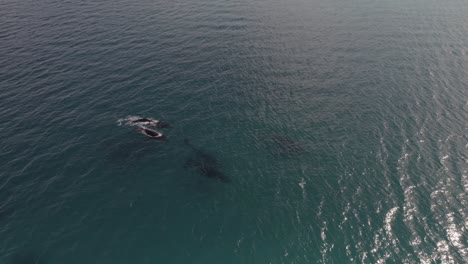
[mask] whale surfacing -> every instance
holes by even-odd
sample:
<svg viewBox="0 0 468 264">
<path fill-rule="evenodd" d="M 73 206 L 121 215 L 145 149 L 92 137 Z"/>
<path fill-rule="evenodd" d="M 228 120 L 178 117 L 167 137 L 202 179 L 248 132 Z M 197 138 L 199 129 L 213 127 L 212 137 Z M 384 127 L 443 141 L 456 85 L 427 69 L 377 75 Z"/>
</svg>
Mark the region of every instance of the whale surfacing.
<svg viewBox="0 0 468 264">
<path fill-rule="evenodd" d="M 127 116 L 126 118 L 122 118 L 117 121 L 120 126 L 123 123 L 128 126 L 147 126 L 159 128 L 170 128 L 171 126 L 167 123 L 161 121 L 157 119 L 143 117 L 137 116 Z"/>
<path fill-rule="evenodd" d="M 170 125 L 157 119 L 137 116 L 126 116 L 128 117 L 118 119 L 117 122 L 118 126 L 125 124 L 126 126 L 135 127 L 136 125 L 136 130 L 140 133 L 146 136 L 154 139 L 163 140 L 167 140 L 165 136 L 160 132 L 152 128 L 169 128 Z"/>
<path fill-rule="evenodd" d="M 137 130 L 142 134 L 148 136 L 148 137 L 160 140 L 166 140 L 166 137 L 161 133 L 155 130 L 147 128 L 147 127 L 142 126 L 138 126 Z"/>
</svg>

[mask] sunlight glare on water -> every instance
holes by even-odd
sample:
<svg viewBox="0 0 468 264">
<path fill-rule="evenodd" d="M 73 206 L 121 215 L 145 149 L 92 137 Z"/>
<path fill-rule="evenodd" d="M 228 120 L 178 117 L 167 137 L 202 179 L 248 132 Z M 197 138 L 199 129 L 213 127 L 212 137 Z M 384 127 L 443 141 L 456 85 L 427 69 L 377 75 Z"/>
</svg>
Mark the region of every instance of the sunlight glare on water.
<svg viewBox="0 0 468 264">
<path fill-rule="evenodd" d="M 468 15 L 468 2 L 459 0 L 307 1 L 300 0 L 220 1 L 205 0 L 149 1 L 21 1 L 5 0 L 0 2 L 0 219 L 0 264 L 33 264 L 266 263 L 465 263 L 468 259 L 467 225 L 468 213 Z M 128 115 L 161 120 L 171 127 L 146 121 L 144 127 L 164 133 L 166 141 L 151 138 Z"/>
</svg>

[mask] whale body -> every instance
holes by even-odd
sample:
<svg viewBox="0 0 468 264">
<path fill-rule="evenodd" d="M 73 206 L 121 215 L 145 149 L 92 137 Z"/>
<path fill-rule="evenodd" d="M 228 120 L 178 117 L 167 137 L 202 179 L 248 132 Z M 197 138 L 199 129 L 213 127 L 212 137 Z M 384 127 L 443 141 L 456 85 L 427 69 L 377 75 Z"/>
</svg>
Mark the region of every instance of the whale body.
<svg viewBox="0 0 468 264">
<path fill-rule="evenodd" d="M 139 126 L 137 130 L 144 135 L 148 136 L 148 137 L 160 140 L 164 140 L 166 139 L 164 135 L 161 133 L 155 130 L 147 128 L 143 126 Z"/>
<path fill-rule="evenodd" d="M 192 149 L 194 153 L 194 156 L 189 158 L 186 162 L 184 167 L 191 169 L 197 172 L 198 174 L 208 178 L 215 179 L 225 183 L 230 182 L 230 180 L 220 169 L 217 161 L 215 157 L 208 153 L 199 149 L 191 144 L 186 138 L 184 141 L 186 145 Z"/>
<path fill-rule="evenodd" d="M 127 116 L 126 118 L 122 118 L 117 121 L 120 126 L 123 122 L 124 123 L 129 126 L 149 126 L 159 128 L 168 128 L 172 127 L 169 124 L 159 120 L 158 119 L 148 118 L 137 116 Z"/>
</svg>

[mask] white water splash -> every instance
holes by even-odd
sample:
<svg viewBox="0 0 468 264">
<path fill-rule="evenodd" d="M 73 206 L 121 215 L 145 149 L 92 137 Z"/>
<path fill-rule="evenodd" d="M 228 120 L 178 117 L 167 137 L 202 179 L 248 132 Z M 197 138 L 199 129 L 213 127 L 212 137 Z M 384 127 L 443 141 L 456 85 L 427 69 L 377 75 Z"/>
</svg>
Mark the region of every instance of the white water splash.
<svg viewBox="0 0 468 264">
<path fill-rule="evenodd" d="M 157 126 L 160 121 L 156 119 L 150 118 L 145 118 L 149 120 L 150 121 L 142 122 L 134 122 L 140 119 L 142 119 L 144 118 L 140 116 L 136 116 L 130 115 L 124 118 L 121 118 L 117 120 L 117 125 L 120 126 L 123 124 L 124 124 L 128 126 L 135 126 L 144 125 L 153 126 Z"/>
</svg>

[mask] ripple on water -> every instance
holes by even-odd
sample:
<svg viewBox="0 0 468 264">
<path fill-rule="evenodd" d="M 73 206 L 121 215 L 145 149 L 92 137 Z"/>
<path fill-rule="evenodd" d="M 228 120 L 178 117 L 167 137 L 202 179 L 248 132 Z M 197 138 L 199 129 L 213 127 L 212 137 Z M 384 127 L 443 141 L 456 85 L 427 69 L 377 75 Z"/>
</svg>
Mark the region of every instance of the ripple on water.
<svg viewBox="0 0 468 264">
<path fill-rule="evenodd" d="M 468 215 L 467 130 L 467 58 L 466 54 L 468 5 L 460 1 L 335 1 L 177 1 L 66 1 L 48 0 L 35 3 L 7 0 L 0 4 L 0 150 L 0 263 L 151 263 L 349 263 L 461 263 L 468 258 L 466 232 Z M 114 123 L 129 113 L 171 120 L 172 128 L 165 131 L 169 141 L 160 145 Z M 186 138 L 213 155 L 231 181 L 228 185 L 208 180 L 183 168 L 193 151 L 182 142 Z"/>
</svg>

